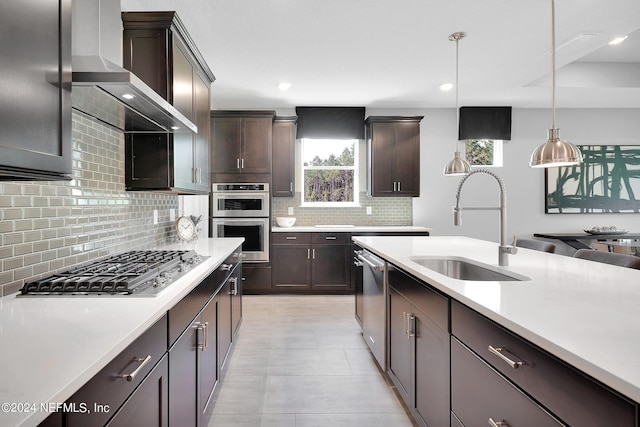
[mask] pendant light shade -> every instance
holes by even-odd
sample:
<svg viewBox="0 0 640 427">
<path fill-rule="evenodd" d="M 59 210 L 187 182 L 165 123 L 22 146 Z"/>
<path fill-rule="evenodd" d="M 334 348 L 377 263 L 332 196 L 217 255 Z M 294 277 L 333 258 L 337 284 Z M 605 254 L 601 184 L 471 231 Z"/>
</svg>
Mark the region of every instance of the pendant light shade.
<svg viewBox="0 0 640 427">
<path fill-rule="evenodd" d="M 444 171 L 444 175 L 449 176 L 454 176 L 465 175 L 469 174 L 470 170 L 470 164 L 465 160 L 461 158 L 459 150 L 454 153 L 454 158 L 446 165 Z"/>
<path fill-rule="evenodd" d="M 462 158 L 459 151 L 459 140 L 456 141 L 456 150 L 454 154 L 454 158 L 446 165 L 443 174 L 446 176 L 450 176 L 467 175 L 471 169 L 469 162 Z M 458 102 L 459 89 L 458 78 L 459 60 L 458 45 L 459 41 L 465 37 L 466 37 L 466 33 L 462 32 L 455 32 L 449 36 L 449 41 L 456 41 L 456 80 L 455 84 L 456 94 L 456 118 L 457 116 L 456 135 L 459 136 L 459 130 L 460 116 Z"/>
<path fill-rule="evenodd" d="M 555 59 L 556 55 L 555 48 L 555 1 L 551 0 L 551 22 L 552 32 L 551 36 L 552 48 L 552 127 L 548 131 L 548 140 L 533 151 L 530 159 L 529 166 L 536 168 L 542 168 L 579 165 L 583 160 L 582 154 L 579 148 L 567 141 L 560 140 L 559 129 L 556 128 L 555 117 L 555 90 L 556 92 Z"/>
<path fill-rule="evenodd" d="M 537 147 L 532 154 L 529 163 L 530 167 L 538 168 L 566 166 L 576 165 L 582 163 L 582 154 L 579 148 L 568 142 L 560 139 L 559 134 L 559 129 L 548 129 L 548 138 L 547 142 Z"/>
</svg>

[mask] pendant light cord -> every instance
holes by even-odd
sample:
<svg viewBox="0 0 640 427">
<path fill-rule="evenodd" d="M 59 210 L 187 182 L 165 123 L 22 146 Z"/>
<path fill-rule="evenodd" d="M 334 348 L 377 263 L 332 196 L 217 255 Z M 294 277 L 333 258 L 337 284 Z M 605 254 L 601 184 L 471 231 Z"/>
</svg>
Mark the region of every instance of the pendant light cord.
<svg viewBox="0 0 640 427">
<path fill-rule="evenodd" d="M 551 42 L 552 46 L 551 50 L 552 56 L 552 129 L 556 129 L 556 109 L 555 105 L 556 89 L 556 78 L 555 74 L 556 66 L 555 38 L 555 0 L 551 0 L 552 11 L 551 16 L 551 23 L 552 27 L 551 36 Z"/>
<path fill-rule="evenodd" d="M 455 77 L 456 93 L 455 97 L 456 111 L 456 133 L 458 133 L 456 137 L 456 151 L 459 151 L 459 124 L 460 119 L 459 104 L 459 55 L 458 51 L 459 47 L 459 39 L 460 38 L 456 37 L 456 73 Z"/>
</svg>

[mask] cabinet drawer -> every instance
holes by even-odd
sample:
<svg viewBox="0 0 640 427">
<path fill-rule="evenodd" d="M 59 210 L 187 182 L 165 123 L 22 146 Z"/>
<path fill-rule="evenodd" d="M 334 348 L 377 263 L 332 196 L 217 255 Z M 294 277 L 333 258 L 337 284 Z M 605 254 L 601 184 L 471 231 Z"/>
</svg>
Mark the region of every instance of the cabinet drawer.
<svg viewBox="0 0 640 427">
<path fill-rule="evenodd" d="M 86 404 L 89 410 L 87 414 L 72 412 L 66 413 L 67 427 L 82 426 L 104 425 L 108 420 L 125 401 L 153 368 L 163 357 L 167 349 L 167 316 L 165 315 L 124 350 L 70 398 L 69 402 L 79 405 Z M 110 410 L 106 412 L 94 411 L 94 403 L 98 405 L 108 405 Z M 121 375 L 136 373 L 130 381 Z"/>
<path fill-rule="evenodd" d="M 311 233 L 311 242 L 314 244 L 350 244 L 350 233 L 328 233 L 322 232 L 320 233 Z"/>
<path fill-rule="evenodd" d="M 441 328 L 448 332 L 449 330 L 449 299 L 431 289 L 422 283 L 401 271 L 390 265 L 388 273 L 388 283 L 431 319 Z"/>
<path fill-rule="evenodd" d="M 287 232 L 279 232 L 271 234 L 272 244 L 311 244 L 311 233 Z"/>
<path fill-rule="evenodd" d="M 186 296 L 168 311 L 169 321 L 168 345 L 171 346 L 180 335 L 191 323 L 197 314 L 214 295 L 216 291 L 223 283 L 240 261 L 238 256 L 239 250 L 233 254 L 226 258 L 224 262 L 209 275 Z"/>
<path fill-rule="evenodd" d="M 464 426 L 469 427 L 490 425 L 490 418 L 496 422 L 507 422 L 509 426 L 559 426 L 563 425 L 510 383 L 483 361 L 452 337 L 451 342 L 451 401 L 452 411 Z"/>
<path fill-rule="evenodd" d="M 582 426 L 601 426 L 605 425 L 626 426 L 636 426 L 635 404 L 598 383 L 550 354 L 508 331 L 488 319 L 454 300 L 452 304 L 451 322 L 453 334 L 497 370 L 512 381 L 565 422 L 571 425 Z M 512 360 L 527 363 L 515 369 L 490 350 L 489 346 L 496 348 L 503 348 L 503 355 Z"/>
</svg>

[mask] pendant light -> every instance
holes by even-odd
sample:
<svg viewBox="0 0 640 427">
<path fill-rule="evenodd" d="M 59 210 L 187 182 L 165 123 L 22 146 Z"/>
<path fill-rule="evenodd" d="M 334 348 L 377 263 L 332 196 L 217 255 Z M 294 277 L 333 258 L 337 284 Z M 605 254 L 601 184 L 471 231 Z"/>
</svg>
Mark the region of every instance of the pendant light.
<svg viewBox="0 0 640 427">
<path fill-rule="evenodd" d="M 459 145 L 459 139 L 456 142 L 456 150 L 454 154 L 454 158 L 446 165 L 443 174 L 446 176 L 453 176 L 466 175 L 471 171 L 470 164 L 460 156 Z M 449 36 L 449 41 L 455 41 L 456 45 L 456 74 L 455 78 L 456 100 L 456 116 L 457 120 L 456 133 L 459 137 L 459 126 L 460 116 L 458 102 L 458 93 L 459 95 L 458 86 L 458 63 L 459 61 L 458 46 L 460 40 L 467 36 L 465 32 L 455 32 Z"/>
<path fill-rule="evenodd" d="M 555 117 L 555 94 L 556 90 L 555 65 L 556 54 L 555 50 L 555 1 L 551 0 L 551 4 L 552 12 L 551 16 L 552 32 L 551 34 L 552 48 L 552 127 L 548 131 L 548 140 L 536 148 L 531 155 L 529 166 L 536 168 L 542 168 L 577 165 L 583 162 L 582 154 L 579 148 L 569 142 L 560 139 L 559 129 L 556 128 Z"/>
</svg>

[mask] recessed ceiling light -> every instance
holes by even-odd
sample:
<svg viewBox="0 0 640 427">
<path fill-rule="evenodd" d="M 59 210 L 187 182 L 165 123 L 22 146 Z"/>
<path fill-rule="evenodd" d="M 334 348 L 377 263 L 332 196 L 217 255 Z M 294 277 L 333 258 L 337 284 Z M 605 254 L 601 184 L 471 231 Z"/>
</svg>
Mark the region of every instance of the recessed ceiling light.
<svg viewBox="0 0 640 427">
<path fill-rule="evenodd" d="M 442 91 L 448 91 L 450 90 L 455 86 L 451 83 L 444 83 L 440 85 L 439 88 Z"/>
<path fill-rule="evenodd" d="M 283 91 L 287 91 L 291 86 L 291 83 L 283 82 L 279 84 L 278 83 L 278 88 Z"/>
<path fill-rule="evenodd" d="M 174 130 L 178 130 L 181 128 L 178 126 L 171 126 L 171 129 Z"/>
<path fill-rule="evenodd" d="M 135 96 L 133 94 L 125 93 L 127 94 L 123 94 L 122 97 L 126 99 L 133 99 Z"/>
<path fill-rule="evenodd" d="M 616 45 L 621 43 L 629 37 L 626 35 L 624 36 L 617 37 L 610 41 L 609 44 L 610 45 Z"/>
</svg>

